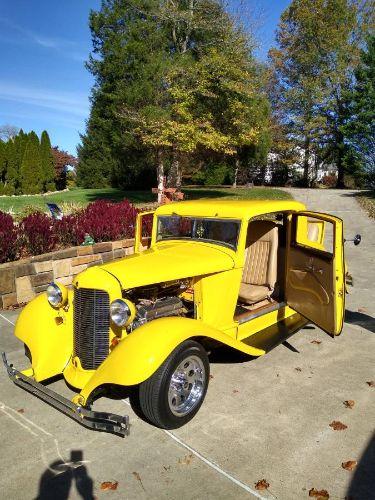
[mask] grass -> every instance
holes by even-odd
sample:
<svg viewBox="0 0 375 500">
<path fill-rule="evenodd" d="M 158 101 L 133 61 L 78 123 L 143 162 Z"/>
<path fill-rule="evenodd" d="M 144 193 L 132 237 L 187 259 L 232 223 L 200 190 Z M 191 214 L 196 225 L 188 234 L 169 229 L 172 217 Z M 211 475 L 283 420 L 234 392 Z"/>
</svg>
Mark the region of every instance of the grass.
<svg viewBox="0 0 375 500">
<path fill-rule="evenodd" d="M 44 209 L 46 208 L 46 203 L 54 203 L 58 204 L 67 203 L 81 204 L 83 206 L 98 199 L 106 199 L 114 201 L 119 201 L 126 198 L 131 202 L 139 206 L 153 204 L 157 198 L 150 190 L 144 191 L 139 190 L 131 191 L 126 191 L 114 188 L 92 189 L 82 189 L 76 188 L 69 191 L 45 196 L 38 195 L 32 196 L 26 196 L 0 197 L 0 211 L 11 211 L 14 213 L 19 213 L 26 207 L 34 206 Z M 227 199 L 289 199 L 292 197 L 286 192 L 278 189 L 270 188 L 262 188 L 258 187 L 249 189 L 245 188 L 205 188 L 182 188 L 186 199 L 216 198 Z"/>
<path fill-rule="evenodd" d="M 356 198 L 359 203 L 368 213 L 370 217 L 375 219 L 375 190 L 371 190 L 373 191 L 361 191 L 360 193 L 356 194 Z"/>
</svg>

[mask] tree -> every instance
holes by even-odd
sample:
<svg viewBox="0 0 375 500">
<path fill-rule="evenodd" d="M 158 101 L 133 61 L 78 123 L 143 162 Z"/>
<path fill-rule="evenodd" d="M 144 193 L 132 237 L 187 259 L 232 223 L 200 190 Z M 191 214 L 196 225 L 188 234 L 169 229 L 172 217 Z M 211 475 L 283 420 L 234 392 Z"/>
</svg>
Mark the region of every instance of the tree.
<svg viewBox="0 0 375 500">
<path fill-rule="evenodd" d="M 4 187 L 6 174 L 7 167 L 6 148 L 6 143 L 1 140 L 0 141 L 0 194 L 3 194 Z"/>
<path fill-rule="evenodd" d="M 16 138 L 13 140 L 9 140 L 6 145 L 6 162 L 7 160 L 5 180 L 4 194 L 11 195 L 17 194 L 19 185 L 19 165 L 17 156 L 17 145 Z"/>
<path fill-rule="evenodd" d="M 352 92 L 348 97 L 350 101 L 349 107 L 350 115 L 348 122 L 343 129 L 344 134 L 353 148 L 356 156 L 362 164 L 371 184 L 375 186 L 375 35 L 368 36 L 366 50 L 362 51 L 360 64 L 355 72 L 356 80 L 356 85 Z M 351 158 L 346 158 L 347 162 Z"/>
<path fill-rule="evenodd" d="M 35 132 L 31 132 L 28 136 L 28 139 L 23 157 L 20 170 L 20 187 L 23 194 L 36 194 L 42 192 L 43 188 L 43 172 L 41 168 L 41 161 L 39 147 L 39 140 Z"/>
<path fill-rule="evenodd" d="M 62 150 L 57 147 L 53 147 L 51 151 L 53 157 L 54 163 L 55 174 L 56 184 L 57 189 L 61 190 L 66 188 L 66 170 L 67 166 L 72 166 L 70 167 L 76 168 L 78 162 L 77 158 L 66 151 Z"/>
<path fill-rule="evenodd" d="M 54 158 L 51 149 L 51 144 L 49 136 L 46 130 L 41 133 L 40 151 L 41 171 L 42 175 L 43 189 L 45 191 L 54 191 L 56 188 L 55 183 L 55 179 Z"/>
<path fill-rule="evenodd" d="M 90 26 L 93 43 L 93 52 L 87 64 L 89 71 L 94 75 L 96 82 L 91 95 L 92 108 L 86 132 L 81 138 L 82 142 L 78 149 L 79 164 L 77 171 L 77 181 L 85 187 L 95 187 L 108 186 L 115 182 L 124 174 L 132 183 L 137 180 L 131 175 L 127 175 L 128 165 L 133 163 L 136 157 L 139 164 L 146 165 L 148 152 L 141 148 L 133 133 L 134 123 L 132 116 L 120 116 L 120 107 L 135 110 L 140 107 L 145 107 L 152 102 L 157 110 L 161 82 L 159 76 L 165 50 L 163 37 L 157 19 L 150 14 L 157 10 L 158 2 L 138 0 L 130 3 L 125 0 L 104 0 L 100 11 L 90 13 Z M 142 175 L 144 167 L 135 176 Z"/>
<path fill-rule="evenodd" d="M 12 139 L 18 134 L 20 129 L 14 125 L 6 124 L 2 126 L 0 126 L 0 138 L 4 141 L 8 141 Z"/>
<path fill-rule="evenodd" d="M 304 150 L 304 176 L 307 184 L 309 180 L 309 169 L 311 155 L 320 156 L 322 161 L 329 160 L 336 164 L 338 171 L 338 186 L 343 188 L 345 168 L 344 160 L 345 154 L 345 138 L 341 130 L 347 118 L 347 104 L 346 94 L 353 84 L 353 73 L 356 66 L 365 27 L 361 9 L 358 2 L 350 0 L 293 0 L 282 15 L 277 34 L 278 48 L 270 50 L 270 56 L 276 79 L 274 94 L 279 96 L 279 107 L 283 115 L 283 123 L 290 127 L 290 133 Z"/>
<path fill-rule="evenodd" d="M 206 151 L 222 154 L 222 160 L 238 155 L 241 147 L 256 141 L 261 127 L 254 119 L 256 106 L 258 101 L 254 64 L 248 39 L 224 10 L 222 4 L 215 0 L 168 1 L 164 2 L 136 0 L 130 4 L 123 0 L 105 0 L 100 11 L 91 13 L 90 26 L 93 37 L 94 53 L 87 66 L 95 77 L 96 83 L 92 93 L 92 109 L 86 132 L 79 150 L 78 182 L 85 185 L 118 183 L 120 178 L 134 178 L 134 173 L 148 171 L 141 166 L 154 162 L 160 188 L 167 169 L 170 183 L 180 186 L 182 177 L 182 166 Z M 133 175 L 127 174 L 132 169 Z"/>
</svg>

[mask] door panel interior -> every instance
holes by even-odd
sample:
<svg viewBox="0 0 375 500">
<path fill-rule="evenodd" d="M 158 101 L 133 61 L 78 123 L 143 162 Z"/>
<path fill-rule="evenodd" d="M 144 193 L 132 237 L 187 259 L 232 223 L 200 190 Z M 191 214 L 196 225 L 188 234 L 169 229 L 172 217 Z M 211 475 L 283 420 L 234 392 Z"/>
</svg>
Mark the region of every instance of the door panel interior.
<svg viewBox="0 0 375 500">
<path fill-rule="evenodd" d="M 343 255 L 342 223 L 340 219 L 323 214 L 308 213 L 292 216 L 291 235 L 288 254 L 288 265 L 286 289 L 286 297 L 288 305 L 327 332 L 334 335 L 341 333 L 344 310 L 343 287 L 344 270 Z M 310 224 L 324 222 L 324 236 L 319 242 L 309 239 L 307 219 Z"/>
<path fill-rule="evenodd" d="M 331 332 L 335 326 L 334 301 L 333 291 L 332 258 L 316 255 L 312 255 L 311 251 L 300 247 L 291 247 L 290 252 L 290 261 L 287 285 L 287 302 L 294 309 L 313 321 L 318 318 L 320 327 L 325 330 Z"/>
</svg>

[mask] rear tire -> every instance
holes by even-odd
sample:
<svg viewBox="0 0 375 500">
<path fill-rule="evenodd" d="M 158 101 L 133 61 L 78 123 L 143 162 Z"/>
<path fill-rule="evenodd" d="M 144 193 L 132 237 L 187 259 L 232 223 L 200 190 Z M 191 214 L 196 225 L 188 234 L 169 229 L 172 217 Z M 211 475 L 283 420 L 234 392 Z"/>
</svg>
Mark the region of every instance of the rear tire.
<svg viewBox="0 0 375 500">
<path fill-rule="evenodd" d="M 182 426 L 192 419 L 198 411 L 202 404 L 206 394 L 209 380 L 209 363 L 207 354 L 202 345 L 195 341 L 189 340 L 179 345 L 170 355 L 153 375 L 139 386 L 139 402 L 140 408 L 146 419 L 158 427 L 165 429 L 174 429 Z"/>
</svg>

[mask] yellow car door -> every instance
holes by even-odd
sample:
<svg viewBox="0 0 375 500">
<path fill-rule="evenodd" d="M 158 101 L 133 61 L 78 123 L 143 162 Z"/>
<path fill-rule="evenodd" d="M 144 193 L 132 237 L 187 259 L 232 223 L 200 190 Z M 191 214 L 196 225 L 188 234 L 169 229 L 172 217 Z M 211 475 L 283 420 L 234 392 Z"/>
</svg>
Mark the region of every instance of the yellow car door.
<svg viewBox="0 0 375 500">
<path fill-rule="evenodd" d="M 311 212 L 300 212 L 291 216 L 291 221 L 288 249 L 286 285 L 286 299 L 289 306 L 331 335 L 338 335 L 342 332 L 345 306 L 344 273 L 344 252 L 343 223 L 341 219 L 327 214 Z M 306 219 L 311 224 L 315 222 L 320 225 L 324 224 L 324 241 L 317 243 L 315 238 L 310 239 L 312 234 L 307 229 Z"/>
</svg>

